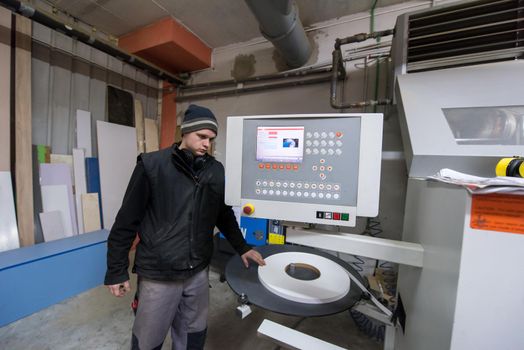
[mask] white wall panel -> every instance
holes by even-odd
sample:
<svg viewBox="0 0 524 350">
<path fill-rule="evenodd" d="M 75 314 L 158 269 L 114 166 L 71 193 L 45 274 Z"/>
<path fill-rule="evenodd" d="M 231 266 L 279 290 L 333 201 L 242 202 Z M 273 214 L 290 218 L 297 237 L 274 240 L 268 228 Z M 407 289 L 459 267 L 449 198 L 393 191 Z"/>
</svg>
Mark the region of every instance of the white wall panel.
<svg viewBox="0 0 524 350">
<path fill-rule="evenodd" d="M 82 208 L 81 195 L 87 192 L 86 179 L 85 156 L 84 149 L 73 149 L 73 167 L 74 173 L 75 195 L 75 199 L 77 218 L 78 233 L 80 234 L 84 233 L 84 229 Z"/>
<path fill-rule="evenodd" d="M 120 208 L 130 178 L 136 163 L 136 129 L 134 128 L 106 122 L 97 121 L 100 176 L 103 218 L 104 228 L 111 229 L 117 213 Z"/>
<path fill-rule="evenodd" d="M 0 252 L 20 247 L 19 241 L 17 224 L 15 212 L 13 192 L 11 176 L 11 172 L 7 171 L 0 171 L 0 248 Z"/>
<path fill-rule="evenodd" d="M 40 182 L 43 191 L 43 187 L 51 185 L 62 185 L 66 188 L 69 212 L 69 221 L 72 226 L 71 231 L 68 230 L 69 225 L 65 225 L 66 232 L 70 232 L 73 234 L 77 234 L 76 214 L 75 207 L 75 202 L 72 189 L 72 185 L 73 181 L 72 176 L 72 169 L 70 165 L 61 163 L 47 164 L 40 164 Z M 45 203 L 43 205 L 44 212 L 54 210 L 46 208 Z M 47 200 L 43 198 L 43 193 L 42 194 L 43 202 Z M 52 200 L 48 196 L 47 201 Z M 56 189 L 52 191 L 62 191 Z"/>
<path fill-rule="evenodd" d="M 74 232 L 73 230 L 75 227 L 72 222 L 69 214 L 71 209 L 69 202 L 69 196 L 67 187 L 64 185 L 45 185 L 41 187 L 42 191 L 42 199 L 44 212 L 59 211 L 61 214 L 62 224 L 64 228 L 64 233 L 66 237 L 73 236 Z M 45 238 L 45 232 L 44 235 Z"/>
<path fill-rule="evenodd" d="M 39 214 L 43 233 L 45 242 L 47 242 L 67 237 L 64 227 L 62 215 L 62 211 L 52 211 L 48 212 L 44 212 Z"/>
<path fill-rule="evenodd" d="M 91 113 L 87 111 L 83 110 L 76 110 L 76 134 L 77 132 L 76 141 L 76 147 L 85 150 L 85 157 L 92 157 L 92 148 L 91 125 Z"/>
</svg>

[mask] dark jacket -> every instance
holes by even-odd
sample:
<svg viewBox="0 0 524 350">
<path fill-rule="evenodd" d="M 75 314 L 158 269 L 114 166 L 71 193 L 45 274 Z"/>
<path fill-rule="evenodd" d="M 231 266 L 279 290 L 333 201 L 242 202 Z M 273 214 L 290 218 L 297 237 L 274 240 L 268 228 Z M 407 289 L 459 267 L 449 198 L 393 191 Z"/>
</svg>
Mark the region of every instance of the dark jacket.
<svg viewBox="0 0 524 350">
<path fill-rule="evenodd" d="M 213 232 L 216 225 L 240 255 L 246 252 L 250 249 L 243 238 L 232 209 L 224 203 L 224 166 L 212 157 L 207 155 L 200 159 L 198 170 L 191 166 L 191 162 L 175 144 L 174 147 L 140 155 L 125 194 L 122 205 L 108 238 L 107 270 L 104 284 L 117 284 L 128 280 L 128 254 L 137 231 L 141 240 L 137 246 L 133 271 L 140 276 L 156 280 L 170 280 L 185 279 L 206 268 L 210 262 L 213 250 Z"/>
</svg>

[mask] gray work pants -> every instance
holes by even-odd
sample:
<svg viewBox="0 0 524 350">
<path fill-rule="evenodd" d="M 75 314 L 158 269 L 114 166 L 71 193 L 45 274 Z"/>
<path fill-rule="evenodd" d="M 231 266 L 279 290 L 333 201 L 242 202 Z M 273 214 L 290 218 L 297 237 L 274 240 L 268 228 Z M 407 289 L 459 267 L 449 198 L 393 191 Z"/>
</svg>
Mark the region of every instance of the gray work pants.
<svg viewBox="0 0 524 350">
<path fill-rule="evenodd" d="M 172 350 L 193 349 L 203 349 L 207 327 L 207 320 L 209 301 L 209 291 L 208 268 L 187 279 L 179 281 L 156 281 L 143 278 L 139 278 L 138 287 L 138 307 L 133 329 L 132 349 L 149 350 L 161 348 L 169 329 L 171 329 L 172 343 Z"/>
</svg>

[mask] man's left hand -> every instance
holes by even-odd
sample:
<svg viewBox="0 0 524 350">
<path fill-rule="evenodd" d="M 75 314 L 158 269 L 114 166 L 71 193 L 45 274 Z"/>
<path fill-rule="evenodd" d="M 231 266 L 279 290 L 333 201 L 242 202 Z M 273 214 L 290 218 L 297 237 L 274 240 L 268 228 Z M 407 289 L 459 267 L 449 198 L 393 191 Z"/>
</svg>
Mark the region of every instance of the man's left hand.
<svg viewBox="0 0 524 350">
<path fill-rule="evenodd" d="M 263 266 L 265 265 L 265 262 L 260 253 L 252 249 L 241 255 L 241 258 L 246 268 L 248 268 L 249 264 L 248 259 L 253 261 L 257 263 L 258 265 Z"/>
</svg>

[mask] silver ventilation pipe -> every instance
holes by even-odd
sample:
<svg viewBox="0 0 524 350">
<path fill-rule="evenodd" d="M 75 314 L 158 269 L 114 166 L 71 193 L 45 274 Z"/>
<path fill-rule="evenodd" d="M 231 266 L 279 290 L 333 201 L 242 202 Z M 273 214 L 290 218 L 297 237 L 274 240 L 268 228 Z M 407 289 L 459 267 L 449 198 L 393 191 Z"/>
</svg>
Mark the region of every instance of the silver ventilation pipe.
<svg viewBox="0 0 524 350">
<path fill-rule="evenodd" d="M 309 59 L 312 49 L 299 17 L 297 7 L 294 1 L 290 0 L 244 0 L 259 23 L 261 34 L 273 44 L 283 57 L 289 67 L 296 68 L 305 64 Z"/>
</svg>

